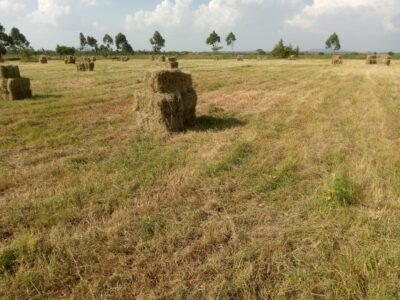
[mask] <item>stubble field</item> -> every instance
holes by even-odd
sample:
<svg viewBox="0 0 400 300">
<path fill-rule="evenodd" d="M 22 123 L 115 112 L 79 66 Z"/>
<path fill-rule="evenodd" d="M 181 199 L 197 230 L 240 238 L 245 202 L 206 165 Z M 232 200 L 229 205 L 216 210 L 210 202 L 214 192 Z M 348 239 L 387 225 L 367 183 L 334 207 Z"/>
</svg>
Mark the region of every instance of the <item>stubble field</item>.
<svg viewBox="0 0 400 300">
<path fill-rule="evenodd" d="M 400 63 L 395 60 L 391 66 L 369 66 L 358 60 L 345 61 L 344 66 L 331 66 L 327 60 L 268 61 L 180 60 L 181 70 L 191 73 L 199 97 L 197 126 L 184 133 L 168 135 L 142 132 L 136 127 L 133 106 L 135 91 L 142 88 L 144 73 L 148 70 L 162 68 L 161 64 L 143 59 L 126 62 L 97 61 L 94 73 L 77 73 L 74 66 L 51 60 L 48 65 L 20 64 L 22 76 L 31 77 L 34 99 L 29 101 L 0 101 L 0 298 L 9 299 L 180 299 L 241 299 L 399 299 L 400 293 Z"/>
</svg>

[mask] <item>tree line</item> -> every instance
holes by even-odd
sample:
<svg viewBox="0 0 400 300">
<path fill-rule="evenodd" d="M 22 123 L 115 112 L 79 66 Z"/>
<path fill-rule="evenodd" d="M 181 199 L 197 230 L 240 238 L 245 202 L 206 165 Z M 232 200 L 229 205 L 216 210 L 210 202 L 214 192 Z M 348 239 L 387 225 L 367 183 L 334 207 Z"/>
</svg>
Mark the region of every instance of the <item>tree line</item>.
<svg viewBox="0 0 400 300">
<path fill-rule="evenodd" d="M 93 51 L 105 55 L 105 56 L 115 51 L 130 54 L 134 53 L 133 47 L 129 42 L 127 38 L 123 33 L 118 33 L 114 38 L 105 33 L 100 46 L 98 41 L 95 37 L 88 35 L 86 36 L 80 32 L 79 37 L 80 48 L 76 49 L 72 47 L 61 45 L 57 45 L 56 49 L 56 53 L 60 55 L 74 55 L 77 50 L 82 51 Z M 5 29 L 0 23 L 0 56 L 6 54 L 8 50 L 19 53 L 26 51 L 33 51 L 25 35 L 21 33 L 19 29 L 15 27 L 11 28 L 10 32 L 6 33 Z M 300 52 L 299 46 L 295 47 L 291 45 L 285 45 L 283 39 L 280 39 L 273 49 L 270 55 L 281 58 L 286 58 L 292 55 L 298 56 Z M 154 53 L 159 53 L 165 46 L 166 41 L 159 31 L 155 31 L 149 41 Z M 210 46 L 213 52 L 217 53 L 223 48 L 221 44 L 221 38 L 214 29 L 206 39 L 206 44 Z M 341 49 L 339 37 L 335 32 L 326 40 L 326 49 L 332 49 L 333 53 Z M 234 47 L 237 40 L 236 35 L 231 31 L 225 38 L 226 45 L 231 48 L 233 54 L 234 52 Z M 260 54 L 266 54 L 261 48 L 256 51 Z"/>
</svg>

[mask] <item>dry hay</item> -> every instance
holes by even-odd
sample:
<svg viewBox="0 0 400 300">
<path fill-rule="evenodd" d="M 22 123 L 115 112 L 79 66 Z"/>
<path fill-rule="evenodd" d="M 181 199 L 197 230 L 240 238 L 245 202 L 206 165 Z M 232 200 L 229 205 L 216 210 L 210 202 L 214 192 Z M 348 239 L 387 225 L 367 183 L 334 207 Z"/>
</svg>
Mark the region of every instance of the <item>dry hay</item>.
<svg viewBox="0 0 400 300">
<path fill-rule="evenodd" d="M 376 64 L 378 63 L 378 59 L 376 55 L 368 55 L 366 60 L 366 64 L 367 64 L 371 65 Z"/>
<path fill-rule="evenodd" d="M 180 132 L 184 131 L 189 127 L 194 125 L 196 120 L 196 116 L 197 94 L 193 88 L 191 75 L 177 70 L 172 71 L 168 70 L 148 72 L 145 76 L 145 90 L 136 92 L 135 97 L 135 109 L 137 113 L 137 121 L 139 126 L 146 130 L 155 130 L 173 132 Z"/>
<path fill-rule="evenodd" d="M 64 60 L 65 64 L 75 64 L 76 62 L 76 58 L 73 56 L 65 56 Z"/>
<path fill-rule="evenodd" d="M 120 59 L 120 61 L 124 62 L 128 62 L 130 60 L 129 56 L 122 56 L 118 59 Z"/>
<path fill-rule="evenodd" d="M 42 55 L 40 55 L 39 58 L 39 62 L 42 64 L 47 64 L 48 62 L 48 60 L 46 56 Z"/>
<path fill-rule="evenodd" d="M 92 61 L 87 61 L 81 60 L 83 61 L 79 61 L 76 63 L 77 71 L 79 72 L 92 71 L 90 72 L 94 71 L 95 63 Z"/>
<path fill-rule="evenodd" d="M 335 65 L 339 65 L 343 64 L 343 59 L 342 57 L 338 55 L 334 55 L 332 58 L 332 64 Z"/>
<path fill-rule="evenodd" d="M 19 68 L 18 66 L 14 66 L 8 65 L 10 66 L 0 66 L 1 81 L 0 90 L 1 97 L 6 100 L 20 100 L 30 98 L 32 97 L 31 85 L 30 84 L 30 79 L 26 78 L 21 78 Z"/>
<path fill-rule="evenodd" d="M 381 55 L 378 60 L 379 64 L 381 64 L 385 65 L 390 66 L 391 62 L 391 57 L 388 55 Z"/>
<path fill-rule="evenodd" d="M 238 55 L 237 57 L 237 61 L 243 61 L 244 59 L 242 55 Z"/>
<path fill-rule="evenodd" d="M 159 56 L 158 60 L 161 62 L 165 62 L 166 61 L 166 57 L 164 55 L 160 55 L 162 56 Z"/>
</svg>

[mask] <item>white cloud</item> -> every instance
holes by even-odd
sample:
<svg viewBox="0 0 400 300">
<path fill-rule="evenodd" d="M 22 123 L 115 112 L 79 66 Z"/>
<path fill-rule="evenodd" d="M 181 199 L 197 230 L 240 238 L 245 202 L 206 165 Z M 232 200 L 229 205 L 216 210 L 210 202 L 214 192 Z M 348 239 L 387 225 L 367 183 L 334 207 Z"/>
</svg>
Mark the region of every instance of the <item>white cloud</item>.
<svg viewBox="0 0 400 300">
<path fill-rule="evenodd" d="M 309 28 L 315 25 L 326 16 L 338 15 L 344 12 L 357 13 L 361 13 L 365 16 L 369 16 L 373 18 L 381 20 L 383 28 L 387 31 L 393 31 L 398 30 L 392 21 L 394 17 L 400 13 L 400 0 L 318 0 L 314 0 L 314 2 L 310 5 L 305 6 L 301 11 L 291 18 L 286 20 L 287 25 L 296 26 L 303 28 Z"/>
<path fill-rule="evenodd" d="M 25 6 L 22 1 L 10 0 L 0 0 L 0 11 L 3 12 L 11 10 L 12 11 L 16 11 L 21 10 L 25 8 Z"/>
<path fill-rule="evenodd" d="M 153 11 L 148 11 L 140 10 L 131 15 L 126 16 L 126 29 L 136 28 L 140 28 L 150 26 L 156 24 L 160 24 L 166 27 L 180 25 L 183 21 L 185 17 L 188 13 L 192 0 L 164 0 L 159 4 L 157 5 Z"/>
<path fill-rule="evenodd" d="M 207 4 L 200 5 L 196 11 L 194 11 L 194 19 L 195 25 L 201 28 L 208 28 L 219 29 L 234 25 L 241 16 L 241 13 L 244 6 L 249 5 L 260 5 L 266 2 L 270 2 L 272 1 L 260 0 L 209 0 L 211 1 Z"/>
<path fill-rule="evenodd" d="M 60 17 L 70 14 L 72 4 L 70 0 L 38 0 L 38 6 L 37 10 L 33 11 L 29 16 L 33 22 L 46 24 L 51 25 L 57 25 L 57 22 Z"/>
</svg>

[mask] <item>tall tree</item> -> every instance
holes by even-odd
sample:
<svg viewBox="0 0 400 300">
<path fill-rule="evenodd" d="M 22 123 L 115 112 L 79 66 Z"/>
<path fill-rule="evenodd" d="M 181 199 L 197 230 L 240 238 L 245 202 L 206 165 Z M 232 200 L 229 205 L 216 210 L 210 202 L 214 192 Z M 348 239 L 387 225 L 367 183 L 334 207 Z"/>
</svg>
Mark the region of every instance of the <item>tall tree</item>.
<svg viewBox="0 0 400 300">
<path fill-rule="evenodd" d="M 10 37 L 5 33 L 5 29 L 0 23 L 0 58 L 3 54 L 4 56 L 7 52 L 6 46 L 7 48 L 10 44 Z"/>
<path fill-rule="evenodd" d="M 25 48 L 29 47 L 30 43 L 29 42 L 26 38 L 20 31 L 18 28 L 14 27 L 11 29 L 10 36 L 10 37 L 12 41 L 12 46 L 18 49 L 25 49 Z"/>
<path fill-rule="evenodd" d="M 114 42 L 113 38 L 108 34 L 105 34 L 104 38 L 103 36 L 103 42 L 106 46 L 108 50 L 109 49 L 110 50 Z"/>
<path fill-rule="evenodd" d="M 212 51 L 216 52 L 222 49 L 222 48 L 220 45 L 221 40 L 219 35 L 214 30 L 209 36 L 206 40 L 206 44 L 211 46 L 212 47 Z"/>
<path fill-rule="evenodd" d="M 151 45 L 153 45 L 153 48 L 154 52 L 160 52 L 160 51 L 165 45 L 165 40 L 162 36 L 158 31 L 155 31 L 154 35 L 153 36 L 150 40 Z"/>
<path fill-rule="evenodd" d="M 84 34 L 82 33 L 80 33 L 80 37 L 79 35 L 81 49 L 83 50 L 88 43 L 87 44 L 87 40 Z"/>
<path fill-rule="evenodd" d="M 284 43 L 283 39 L 280 39 L 278 43 L 275 46 L 271 53 L 273 56 L 282 58 L 286 57 L 286 47 Z"/>
<path fill-rule="evenodd" d="M 132 53 L 134 52 L 132 46 L 127 42 L 126 42 L 122 44 L 121 48 L 122 52 L 127 53 Z"/>
<path fill-rule="evenodd" d="M 233 53 L 234 51 L 234 45 L 236 41 L 236 37 L 234 33 L 232 32 L 230 32 L 226 38 L 226 40 L 227 46 L 231 46 L 232 50 Z"/>
<path fill-rule="evenodd" d="M 337 51 L 341 49 L 341 46 L 340 41 L 338 36 L 335 31 L 327 40 L 326 43 L 326 49 L 332 49 L 333 51 L 334 54 L 336 50 Z"/>
<path fill-rule="evenodd" d="M 155 31 L 153 36 L 150 40 L 150 43 L 151 45 L 152 43 L 154 52 L 160 52 L 163 47 L 165 47 L 165 40 L 162 36 L 158 31 Z"/>
<path fill-rule="evenodd" d="M 97 51 L 98 47 L 97 41 L 94 37 L 90 36 L 87 36 L 87 44 L 96 51 Z"/>
<path fill-rule="evenodd" d="M 120 50 L 121 49 L 123 44 L 128 43 L 127 40 L 126 36 L 124 34 L 120 33 L 118 33 L 115 38 L 115 43 L 117 50 Z"/>
</svg>

